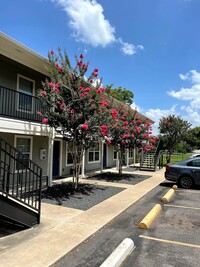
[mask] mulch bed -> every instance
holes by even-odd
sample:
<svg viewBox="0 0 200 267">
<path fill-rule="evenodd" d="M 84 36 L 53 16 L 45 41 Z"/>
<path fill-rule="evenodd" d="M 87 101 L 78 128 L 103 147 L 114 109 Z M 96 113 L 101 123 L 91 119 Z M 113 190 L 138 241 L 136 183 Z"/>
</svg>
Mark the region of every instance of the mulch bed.
<svg viewBox="0 0 200 267">
<path fill-rule="evenodd" d="M 64 182 L 66 183 L 56 184 L 48 188 L 42 192 L 42 202 L 45 203 L 56 205 L 83 210 L 86 210 L 96 205 L 118 193 L 125 189 L 124 188 L 112 186 L 106 186 L 83 183 L 79 183 L 79 190 L 74 192 L 71 182 Z M 124 174 L 119 178 L 118 173 L 106 172 L 104 173 L 95 175 L 91 177 L 87 177 L 86 179 L 107 181 L 108 182 L 118 183 L 130 184 L 134 185 L 152 176 L 147 175 L 129 174 Z"/>
<path fill-rule="evenodd" d="M 42 192 L 42 202 L 45 203 L 56 205 L 73 208 L 82 210 L 86 210 L 94 206 L 116 194 L 125 189 L 123 188 L 107 186 L 103 186 L 87 184 L 80 183 L 79 186 L 79 190 L 74 192 L 72 188 L 72 184 L 71 182 L 67 182 L 65 183 L 57 184 L 47 188 L 47 189 Z"/>
</svg>

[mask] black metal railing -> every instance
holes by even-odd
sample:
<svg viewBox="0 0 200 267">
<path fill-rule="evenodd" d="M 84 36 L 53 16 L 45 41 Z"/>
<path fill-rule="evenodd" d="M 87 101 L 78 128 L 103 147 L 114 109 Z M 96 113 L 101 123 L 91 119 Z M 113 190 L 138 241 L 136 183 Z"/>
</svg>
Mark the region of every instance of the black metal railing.
<svg viewBox="0 0 200 267">
<path fill-rule="evenodd" d="M 16 149 L 5 141 L 5 140 L 0 137 L 0 193 L 8 197 L 12 197 L 19 202 L 35 211 L 38 215 L 38 224 L 40 221 L 41 199 L 42 177 L 42 169 L 36 164 L 26 156 L 21 153 Z"/>
<path fill-rule="evenodd" d="M 37 122 L 41 122 L 41 116 L 36 112 L 41 112 L 42 110 L 42 104 L 39 98 L 22 93 L 18 91 L 7 88 L 0 86 L 0 116 L 19 119 L 20 120 L 24 120 Z"/>
</svg>

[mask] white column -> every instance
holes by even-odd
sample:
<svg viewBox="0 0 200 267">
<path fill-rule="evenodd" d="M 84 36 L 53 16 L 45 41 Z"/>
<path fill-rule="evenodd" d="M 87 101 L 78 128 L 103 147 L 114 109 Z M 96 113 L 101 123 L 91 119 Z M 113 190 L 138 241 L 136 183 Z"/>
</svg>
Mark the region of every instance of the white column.
<svg viewBox="0 0 200 267">
<path fill-rule="evenodd" d="M 129 167 L 129 150 L 128 148 L 126 153 L 127 161 L 127 167 Z"/>
<path fill-rule="evenodd" d="M 103 171 L 103 159 L 104 147 L 104 143 L 105 142 L 101 141 L 101 152 L 100 165 L 100 173 L 104 172 Z"/>
<path fill-rule="evenodd" d="M 85 148 L 83 152 L 82 165 L 82 172 L 81 170 L 82 174 L 82 178 L 85 178 L 85 152 L 86 154 Z"/>
<path fill-rule="evenodd" d="M 48 164 L 47 168 L 48 180 L 48 185 L 51 186 L 52 186 L 52 176 L 53 160 L 53 147 L 55 135 L 55 131 L 52 127 L 50 134 L 49 135 L 48 150 Z"/>
<path fill-rule="evenodd" d="M 116 165 L 116 169 L 119 170 L 119 154 L 117 150 L 117 156 Z"/>
</svg>

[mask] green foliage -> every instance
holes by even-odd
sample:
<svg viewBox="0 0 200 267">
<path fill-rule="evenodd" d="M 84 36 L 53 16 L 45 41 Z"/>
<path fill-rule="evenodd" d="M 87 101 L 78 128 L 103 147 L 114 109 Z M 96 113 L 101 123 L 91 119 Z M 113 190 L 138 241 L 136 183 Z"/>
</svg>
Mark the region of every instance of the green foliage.
<svg viewBox="0 0 200 267">
<path fill-rule="evenodd" d="M 167 150 L 167 162 L 170 162 L 170 158 L 176 147 L 178 143 L 186 137 L 187 133 L 190 128 L 191 124 L 188 122 L 184 120 L 179 116 L 171 115 L 169 115 L 169 116 L 161 118 L 159 124 L 160 135 Z"/>
<path fill-rule="evenodd" d="M 191 152 L 191 147 L 187 142 L 182 140 L 182 141 L 178 143 L 176 149 L 177 153 L 186 153 Z"/>
<path fill-rule="evenodd" d="M 131 105 L 133 102 L 134 93 L 129 90 L 121 87 L 115 88 L 111 88 L 111 86 L 106 86 L 106 88 L 105 92 L 109 95 L 126 104 Z"/>
<path fill-rule="evenodd" d="M 194 128 L 189 130 L 185 138 L 185 140 L 187 143 L 191 148 L 191 150 L 200 149 L 200 127 L 196 127 Z"/>
</svg>

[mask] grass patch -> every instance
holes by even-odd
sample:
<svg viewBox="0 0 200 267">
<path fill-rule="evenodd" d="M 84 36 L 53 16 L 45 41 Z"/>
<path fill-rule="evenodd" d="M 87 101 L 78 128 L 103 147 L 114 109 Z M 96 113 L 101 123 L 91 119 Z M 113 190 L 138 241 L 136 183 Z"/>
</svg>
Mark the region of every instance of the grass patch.
<svg viewBox="0 0 200 267">
<path fill-rule="evenodd" d="M 175 153 L 171 155 L 170 163 L 175 163 L 189 158 L 192 154 L 193 153 Z M 166 154 L 163 154 L 163 166 L 166 166 Z"/>
</svg>

